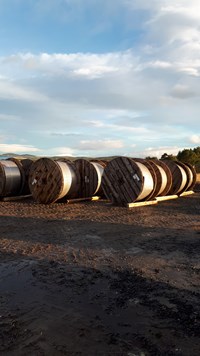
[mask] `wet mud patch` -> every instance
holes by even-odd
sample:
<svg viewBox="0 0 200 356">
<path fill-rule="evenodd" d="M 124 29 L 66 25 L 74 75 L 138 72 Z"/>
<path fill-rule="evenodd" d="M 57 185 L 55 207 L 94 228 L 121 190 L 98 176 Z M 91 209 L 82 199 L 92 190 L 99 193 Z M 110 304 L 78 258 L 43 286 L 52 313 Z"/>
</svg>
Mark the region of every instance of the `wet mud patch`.
<svg viewBox="0 0 200 356">
<path fill-rule="evenodd" d="M 65 264 L 54 261 L 42 261 L 25 260 L 8 265 L 4 264 L 0 265 L 1 279 L 0 290 L 1 294 L 0 321 L 0 352 L 4 355 L 95 355 L 189 355 L 192 347 L 192 355 L 200 355 L 199 331 L 200 327 L 200 314 L 199 293 L 173 288 L 167 284 L 144 278 L 137 269 L 133 270 L 97 269 Z"/>
</svg>

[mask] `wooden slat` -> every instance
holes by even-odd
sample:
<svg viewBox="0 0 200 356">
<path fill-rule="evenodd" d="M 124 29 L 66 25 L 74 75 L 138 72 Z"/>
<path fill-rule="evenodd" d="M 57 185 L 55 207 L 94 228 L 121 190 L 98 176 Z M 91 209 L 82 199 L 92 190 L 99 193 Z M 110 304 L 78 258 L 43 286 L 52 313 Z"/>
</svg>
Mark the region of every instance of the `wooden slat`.
<svg viewBox="0 0 200 356">
<path fill-rule="evenodd" d="M 149 201 L 145 201 L 132 203 L 128 203 L 126 206 L 129 208 L 141 207 L 150 205 L 154 205 L 158 203 L 158 201 L 156 200 L 153 200 Z"/>
<path fill-rule="evenodd" d="M 180 194 L 179 193 L 179 197 L 182 197 L 194 194 L 194 191 L 190 190 L 191 191 L 186 191 Z"/>
<path fill-rule="evenodd" d="M 164 201 L 176 199 L 178 198 L 178 195 L 169 195 L 165 196 L 162 196 L 156 197 L 156 199 L 159 203 L 159 201 Z"/>
</svg>

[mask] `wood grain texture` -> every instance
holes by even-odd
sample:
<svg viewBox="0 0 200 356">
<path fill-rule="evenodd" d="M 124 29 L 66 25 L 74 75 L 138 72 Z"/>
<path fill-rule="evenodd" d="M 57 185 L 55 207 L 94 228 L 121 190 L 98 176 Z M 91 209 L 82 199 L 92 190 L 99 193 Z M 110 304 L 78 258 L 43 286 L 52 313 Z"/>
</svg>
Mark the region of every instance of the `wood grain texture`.
<svg viewBox="0 0 200 356">
<path fill-rule="evenodd" d="M 156 199 L 158 202 L 161 201 L 173 200 L 178 198 L 178 195 L 168 195 L 166 196 L 162 196 L 156 197 Z"/>
<path fill-rule="evenodd" d="M 57 162 L 49 158 L 42 158 L 35 161 L 31 167 L 29 178 L 29 185 L 30 191 L 35 201 L 45 204 L 49 204 L 54 202 L 58 200 L 62 191 L 64 182 L 62 173 L 61 169 L 57 163 Z"/>
<path fill-rule="evenodd" d="M 80 185 L 78 195 L 79 198 L 87 198 L 91 197 L 96 194 L 96 191 L 99 183 L 97 171 L 90 161 L 83 159 L 78 159 L 74 161 L 74 163 L 80 175 Z"/>
<path fill-rule="evenodd" d="M 182 197 L 194 194 L 194 191 L 190 190 L 186 191 L 180 194 L 179 196 Z"/>
<path fill-rule="evenodd" d="M 158 201 L 154 199 L 154 200 L 149 201 L 145 201 L 132 203 L 128 203 L 127 206 L 129 208 L 144 207 L 142 206 L 154 205 L 158 203 Z"/>
<path fill-rule="evenodd" d="M 135 162 L 131 158 L 123 157 L 117 157 L 109 162 L 105 168 L 102 179 L 102 184 L 105 196 L 115 204 L 126 206 L 129 203 L 133 203 L 138 197 L 142 191 L 144 184 L 142 172 Z"/>
</svg>

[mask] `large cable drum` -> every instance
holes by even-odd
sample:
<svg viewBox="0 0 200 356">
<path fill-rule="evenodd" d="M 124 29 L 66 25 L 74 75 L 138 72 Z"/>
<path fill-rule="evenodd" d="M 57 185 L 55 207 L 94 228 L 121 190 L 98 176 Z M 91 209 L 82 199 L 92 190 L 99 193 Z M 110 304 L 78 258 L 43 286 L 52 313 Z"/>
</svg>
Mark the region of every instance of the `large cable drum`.
<svg viewBox="0 0 200 356">
<path fill-rule="evenodd" d="M 15 163 L 18 167 L 21 173 L 21 187 L 19 193 L 19 195 L 26 195 L 30 194 L 29 183 L 29 181 L 28 183 L 30 169 L 33 162 L 33 160 L 29 158 L 17 158 L 14 157 L 7 159 Z"/>
<path fill-rule="evenodd" d="M 154 168 L 157 178 L 157 184 L 155 192 L 155 195 L 156 197 L 163 196 L 167 195 L 172 185 L 172 176 L 171 172 L 169 168 L 163 161 L 155 159 L 154 161 L 150 160 L 151 165 L 152 163 L 154 164 Z"/>
<path fill-rule="evenodd" d="M 142 201 L 147 199 L 151 195 L 154 190 L 155 186 L 154 178 L 152 174 L 148 168 L 144 163 L 138 162 L 131 158 L 125 157 L 117 157 L 109 162 L 104 170 L 102 180 L 102 184 L 104 192 L 107 198 L 116 204 L 123 205 L 137 201 Z"/>
<path fill-rule="evenodd" d="M 139 165 L 142 170 L 143 171 L 144 171 L 144 167 L 143 166 L 147 167 L 147 168 L 150 172 L 152 176 L 153 180 L 153 188 L 150 192 L 148 196 L 145 197 L 145 200 L 149 200 L 155 198 L 155 197 L 157 194 L 157 175 L 155 171 L 156 167 L 156 166 L 152 161 L 144 160 L 146 159 L 137 158 L 133 158 L 133 159 L 136 163 L 140 163 L 140 165 Z M 141 165 L 142 163 L 142 167 Z"/>
<path fill-rule="evenodd" d="M 187 190 L 192 190 L 194 187 L 196 183 L 197 177 L 196 169 L 195 168 L 192 164 L 184 162 L 184 164 L 189 170 L 189 178 L 188 185 L 186 190 L 189 191 Z"/>
<path fill-rule="evenodd" d="M 170 160 L 164 160 L 164 162 L 169 168 L 171 172 L 172 176 L 172 184 L 171 188 L 168 193 L 169 195 L 173 195 L 180 194 L 186 189 L 187 185 L 188 179 L 186 171 L 183 167 L 182 165 L 178 164 L 178 162 Z"/>
<path fill-rule="evenodd" d="M 87 198 L 91 197 L 95 195 L 100 195 L 100 197 L 103 193 L 102 187 L 101 185 L 102 181 L 102 177 L 104 169 L 104 165 L 98 161 L 96 159 L 93 163 L 93 161 L 89 161 L 85 159 L 78 159 L 74 161 L 74 163 L 80 175 L 80 187 L 78 195 L 81 198 Z"/>
<path fill-rule="evenodd" d="M 0 163 L 0 196 L 11 196 L 18 195 L 21 190 L 22 184 L 22 178 L 23 180 L 22 172 L 19 167 L 16 163 L 10 160 L 1 160 Z"/>
<path fill-rule="evenodd" d="M 33 197 L 36 201 L 40 203 L 49 204 L 66 197 L 69 198 L 73 198 L 77 197 L 80 182 L 80 178 L 75 166 L 71 163 L 66 161 L 56 161 L 52 159 L 48 158 L 41 158 L 36 161 L 31 167 L 29 178 L 29 187 Z"/>
</svg>

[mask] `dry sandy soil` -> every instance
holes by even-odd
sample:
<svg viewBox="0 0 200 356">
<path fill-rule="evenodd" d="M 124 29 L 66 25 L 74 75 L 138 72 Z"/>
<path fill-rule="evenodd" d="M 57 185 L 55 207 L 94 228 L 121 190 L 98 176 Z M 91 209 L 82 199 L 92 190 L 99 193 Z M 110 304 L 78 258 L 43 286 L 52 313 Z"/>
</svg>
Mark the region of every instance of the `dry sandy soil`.
<svg viewBox="0 0 200 356">
<path fill-rule="evenodd" d="M 20 356 L 25 355 L 76 355 L 91 356 L 96 355 L 115 356 L 179 355 L 200 356 L 200 192 L 193 195 L 141 208 L 130 209 L 115 207 L 103 201 L 82 203 L 71 205 L 60 203 L 47 206 L 37 204 L 30 200 L 11 202 L 0 202 L 0 355 Z"/>
</svg>

